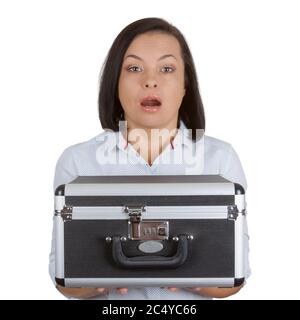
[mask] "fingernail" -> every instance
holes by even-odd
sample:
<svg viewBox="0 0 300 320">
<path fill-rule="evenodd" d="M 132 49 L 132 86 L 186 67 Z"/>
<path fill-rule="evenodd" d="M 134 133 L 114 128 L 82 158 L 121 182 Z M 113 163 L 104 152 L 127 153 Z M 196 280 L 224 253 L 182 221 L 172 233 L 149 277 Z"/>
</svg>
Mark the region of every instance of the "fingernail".
<svg viewBox="0 0 300 320">
<path fill-rule="evenodd" d="M 169 287 L 171 288 L 167 288 L 171 291 L 177 291 L 177 288 Z"/>
<path fill-rule="evenodd" d="M 123 294 L 127 293 L 128 289 L 119 289 L 120 293 Z"/>
</svg>

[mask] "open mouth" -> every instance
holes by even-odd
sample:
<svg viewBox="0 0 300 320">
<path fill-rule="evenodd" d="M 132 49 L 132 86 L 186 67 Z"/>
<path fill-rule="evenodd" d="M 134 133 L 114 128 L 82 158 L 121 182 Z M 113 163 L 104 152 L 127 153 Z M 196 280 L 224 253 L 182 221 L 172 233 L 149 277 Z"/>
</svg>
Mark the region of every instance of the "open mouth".
<svg viewBox="0 0 300 320">
<path fill-rule="evenodd" d="M 160 101 L 156 100 L 146 100 L 142 101 L 141 105 L 144 106 L 156 107 L 161 105 Z"/>
<path fill-rule="evenodd" d="M 162 103 L 161 102 L 159 98 L 155 97 L 149 97 L 151 96 L 143 98 L 141 102 L 141 106 L 146 107 L 157 107 L 161 106 Z"/>
</svg>

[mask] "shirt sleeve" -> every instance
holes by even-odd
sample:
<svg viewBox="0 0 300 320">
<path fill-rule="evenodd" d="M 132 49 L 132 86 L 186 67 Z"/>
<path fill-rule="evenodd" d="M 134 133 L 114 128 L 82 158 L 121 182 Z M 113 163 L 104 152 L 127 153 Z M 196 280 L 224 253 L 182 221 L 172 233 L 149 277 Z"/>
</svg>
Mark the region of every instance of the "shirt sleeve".
<svg viewBox="0 0 300 320">
<path fill-rule="evenodd" d="M 238 183 L 244 187 L 246 193 L 247 187 L 247 183 L 243 168 L 242 167 L 241 162 L 234 148 L 230 144 L 229 152 L 227 157 L 225 161 L 221 166 L 221 175 L 225 178 L 233 182 Z M 251 271 L 249 261 L 249 236 L 247 220 L 245 218 L 244 221 L 244 263 L 245 279 L 249 278 Z M 245 202 L 246 210 L 247 213 L 247 202 Z"/>
<path fill-rule="evenodd" d="M 54 193 L 56 189 L 59 185 L 68 183 L 74 179 L 78 176 L 75 164 L 74 163 L 71 146 L 62 153 L 58 160 L 56 164 L 54 177 L 53 188 L 53 196 L 54 198 Z M 54 223 L 54 218 L 53 221 L 52 232 L 51 251 L 49 257 L 49 273 L 52 280 L 56 286 L 55 277 L 55 247 L 56 237 Z"/>
</svg>

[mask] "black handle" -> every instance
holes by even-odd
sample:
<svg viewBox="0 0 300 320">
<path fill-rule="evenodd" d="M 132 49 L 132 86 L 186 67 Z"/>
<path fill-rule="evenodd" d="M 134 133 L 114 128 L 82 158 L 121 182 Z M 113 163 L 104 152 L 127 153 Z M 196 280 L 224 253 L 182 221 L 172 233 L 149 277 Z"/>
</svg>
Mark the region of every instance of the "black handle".
<svg viewBox="0 0 300 320">
<path fill-rule="evenodd" d="M 174 255 L 170 257 L 158 256 L 145 256 L 127 257 L 124 253 L 122 249 L 121 241 L 119 236 L 112 236 L 112 255 L 114 260 L 117 265 L 123 268 L 129 269 L 140 268 L 176 268 L 182 265 L 186 261 L 188 254 L 188 235 L 183 234 L 178 236 L 178 244 L 177 251 Z"/>
</svg>

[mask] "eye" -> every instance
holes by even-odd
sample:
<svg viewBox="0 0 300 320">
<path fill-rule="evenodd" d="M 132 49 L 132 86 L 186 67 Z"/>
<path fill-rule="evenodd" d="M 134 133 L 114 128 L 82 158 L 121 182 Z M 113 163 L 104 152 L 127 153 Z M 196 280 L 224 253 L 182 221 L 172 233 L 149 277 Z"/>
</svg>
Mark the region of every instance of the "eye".
<svg viewBox="0 0 300 320">
<path fill-rule="evenodd" d="M 165 66 L 167 67 L 163 67 L 162 70 L 170 70 L 168 71 L 163 71 L 163 73 L 170 73 L 174 71 L 174 68 L 169 66 Z"/>
<path fill-rule="evenodd" d="M 131 72 L 136 72 L 134 71 L 132 70 L 137 70 L 137 69 L 141 70 L 141 68 L 137 66 L 131 66 L 126 69 Z"/>
</svg>

